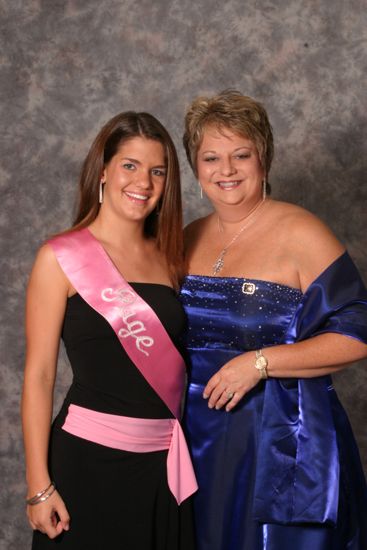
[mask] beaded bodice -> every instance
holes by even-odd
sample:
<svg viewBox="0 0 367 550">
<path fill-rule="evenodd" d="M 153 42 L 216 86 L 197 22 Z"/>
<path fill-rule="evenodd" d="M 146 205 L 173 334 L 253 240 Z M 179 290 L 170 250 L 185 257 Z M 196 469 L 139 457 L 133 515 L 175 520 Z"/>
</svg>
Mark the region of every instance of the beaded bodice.
<svg viewBox="0 0 367 550">
<path fill-rule="evenodd" d="M 188 329 L 186 337 L 186 344 L 189 349 L 201 348 L 212 349 L 229 349 L 243 351 L 255 349 L 278 344 L 290 322 L 303 295 L 300 290 L 281 284 L 259 280 L 230 277 L 221 277 L 190 275 L 185 278 L 181 293 L 181 300 L 188 317 Z"/>
</svg>

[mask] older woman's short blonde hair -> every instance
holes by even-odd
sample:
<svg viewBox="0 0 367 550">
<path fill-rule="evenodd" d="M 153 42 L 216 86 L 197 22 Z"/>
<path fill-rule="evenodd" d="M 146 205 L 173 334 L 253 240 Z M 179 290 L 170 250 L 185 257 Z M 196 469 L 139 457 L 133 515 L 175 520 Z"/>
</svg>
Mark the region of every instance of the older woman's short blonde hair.
<svg viewBox="0 0 367 550">
<path fill-rule="evenodd" d="M 197 175 L 196 164 L 198 150 L 201 144 L 205 128 L 210 125 L 225 129 L 229 129 L 253 141 L 257 149 L 262 167 L 267 175 L 270 170 L 274 150 L 272 129 L 266 111 L 262 105 L 250 97 L 242 95 L 239 91 L 231 90 L 226 90 L 210 98 L 202 96 L 195 99 L 188 109 L 185 118 L 185 129 L 183 141 L 188 160 L 195 174 Z"/>
</svg>

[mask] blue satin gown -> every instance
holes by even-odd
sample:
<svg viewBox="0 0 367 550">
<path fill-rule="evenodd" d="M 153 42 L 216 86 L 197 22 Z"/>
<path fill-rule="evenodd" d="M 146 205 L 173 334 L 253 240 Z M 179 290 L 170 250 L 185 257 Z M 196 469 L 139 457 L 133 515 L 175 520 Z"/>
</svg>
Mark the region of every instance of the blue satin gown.
<svg viewBox="0 0 367 550">
<path fill-rule="evenodd" d="M 344 254 L 317 279 L 304 295 L 299 290 L 271 282 L 249 279 L 196 276 L 186 276 L 181 293 L 181 299 L 188 317 L 188 328 L 186 340 L 190 363 L 190 373 L 185 416 L 185 424 L 199 486 L 194 500 L 198 550 L 367 550 L 367 490 L 357 448 L 348 420 L 332 386 L 330 376 L 302 380 L 290 379 L 261 381 L 232 412 L 210 410 L 202 396 L 204 387 L 212 375 L 232 358 L 247 351 L 295 341 L 324 332 L 336 332 L 367 341 L 367 294 L 357 272 L 348 255 Z M 342 279 L 342 284 L 335 284 L 335 280 Z"/>
</svg>

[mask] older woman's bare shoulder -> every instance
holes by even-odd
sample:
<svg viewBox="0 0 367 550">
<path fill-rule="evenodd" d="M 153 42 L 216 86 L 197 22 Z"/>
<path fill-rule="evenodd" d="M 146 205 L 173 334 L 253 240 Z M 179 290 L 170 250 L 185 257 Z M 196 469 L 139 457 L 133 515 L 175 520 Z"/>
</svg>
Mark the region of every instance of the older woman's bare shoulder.
<svg viewBox="0 0 367 550">
<path fill-rule="evenodd" d="M 281 222 L 281 226 L 286 233 L 290 242 L 297 246 L 303 247 L 309 244 L 313 243 L 314 246 L 325 247 L 329 249 L 331 248 L 340 252 L 344 249 L 343 247 L 329 227 L 319 218 L 314 214 L 302 207 L 290 203 L 274 201 L 275 207 L 274 212 Z M 317 244 L 315 241 L 317 238 Z"/>
<path fill-rule="evenodd" d="M 303 208 L 292 204 L 279 202 L 275 205 L 274 214 L 278 220 L 278 226 L 289 253 L 292 257 L 298 267 L 303 288 L 305 288 L 328 266 L 345 251 L 345 248 L 326 224 L 314 214 Z"/>
<path fill-rule="evenodd" d="M 285 223 L 292 223 L 301 218 L 313 218 L 318 219 L 313 214 L 304 208 L 298 205 L 291 203 L 283 201 L 273 199 L 269 202 L 271 205 L 271 211 L 273 215 L 277 215 L 282 218 L 283 218 Z"/>
</svg>

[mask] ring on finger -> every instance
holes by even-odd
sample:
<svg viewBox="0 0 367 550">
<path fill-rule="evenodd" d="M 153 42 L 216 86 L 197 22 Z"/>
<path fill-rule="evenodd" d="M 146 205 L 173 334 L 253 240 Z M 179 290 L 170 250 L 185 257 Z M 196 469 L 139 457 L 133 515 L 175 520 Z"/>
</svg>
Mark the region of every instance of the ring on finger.
<svg viewBox="0 0 367 550">
<path fill-rule="evenodd" d="M 233 398 L 234 394 L 233 392 L 228 391 L 227 390 L 226 395 L 229 401 L 230 400 Z"/>
</svg>

